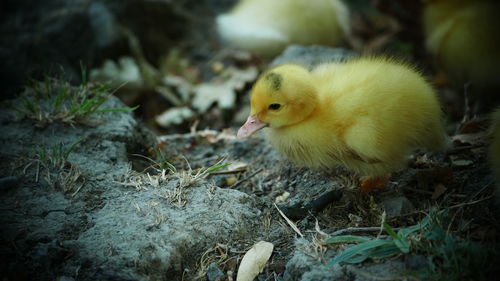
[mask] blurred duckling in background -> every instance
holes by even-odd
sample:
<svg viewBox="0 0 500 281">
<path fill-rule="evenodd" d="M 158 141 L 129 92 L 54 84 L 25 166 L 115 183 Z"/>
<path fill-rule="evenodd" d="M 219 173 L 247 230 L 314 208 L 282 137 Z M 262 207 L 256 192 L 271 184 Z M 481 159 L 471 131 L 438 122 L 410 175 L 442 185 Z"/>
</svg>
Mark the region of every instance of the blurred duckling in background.
<svg viewBox="0 0 500 281">
<path fill-rule="evenodd" d="M 500 80 L 497 75 L 500 71 L 500 16 L 500 2 L 496 0 L 426 0 L 423 12 L 423 20 L 426 48 L 435 57 L 437 65 L 445 72 L 455 86 L 461 91 L 466 83 L 472 86 L 473 112 L 478 113 L 490 112 L 491 106 L 500 100 Z"/>
<path fill-rule="evenodd" d="M 414 68 L 404 63 L 385 58 L 367 58 L 352 59 L 346 62 L 321 64 L 311 71 L 299 65 L 289 64 L 279 65 L 262 74 L 253 87 L 251 97 L 251 112 L 246 122 L 238 131 L 238 138 L 248 137 L 260 129 L 267 127 L 267 137 L 273 146 L 295 163 L 311 167 L 333 167 L 341 165 L 364 177 L 361 184 L 362 191 L 368 191 L 374 187 L 383 187 L 388 179 L 388 174 L 404 167 L 411 152 L 417 148 L 425 148 L 434 151 L 442 150 L 447 142 L 442 122 L 442 112 L 434 90 Z"/>
<path fill-rule="evenodd" d="M 278 54 L 290 44 L 311 45 L 328 45 L 333 46 L 339 44 L 343 36 L 349 33 L 349 13 L 347 7 L 339 0 L 258 0 L 241 0 L 229 13 L 218 16 L 216 20 L 217 28 L 220 37 L 230 45 L 237 48 L 246 50 L 263 57 L 272 57 Z"/>
<path fill-rule="evenodd" d="M 489 156 L 490 164 L 493 176 L 496 183 L 497 202 L 500 203 L 500 108 L 497 108 L 495 112 L 491 115 L 492 129 L 492 142 L 489 148 Z"/>
</svg>

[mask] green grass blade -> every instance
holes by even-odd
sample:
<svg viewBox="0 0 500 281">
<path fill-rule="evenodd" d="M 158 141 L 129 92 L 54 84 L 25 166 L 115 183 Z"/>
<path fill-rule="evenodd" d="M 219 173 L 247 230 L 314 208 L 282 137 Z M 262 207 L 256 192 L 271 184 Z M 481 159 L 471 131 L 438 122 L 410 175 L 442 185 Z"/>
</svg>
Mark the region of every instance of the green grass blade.
<svg viewBox="0 0 500 281">
<path fill-rule="evenodd" d="M 409 253 L 410 251 L 410 244 L 408 240 L 406 238 L 402 237 L 403 238 L 394 240 L 395 245 L 401 250 L 401 252 L 405 253 Z"/>
<path fill-rule="evenodd" d="M 372 239 L 372 238 L 360 236 L 350 235 L 345 235 L 341 236 L 329 237 L 324 240 L 324 242 L 331 244 L 344 243 L 361 243 L 369 241 L 373 240 Z"/>
<path fill-rule="evenodd" d="M 129 112 L 134 111 L 140 107 L 138 104 L 137 106 L 130 108 L 122 108 L 110 109 L 106 109 L 96 110 L 89 113 L 97 113 L 114 112 Z"/>
<path fill-rule="evenodd" d="M 58 111 L 57 110 L 62 104 L 65 99 L 67 99 L 68 95 L 68 88 L 61 86 L 59 89 L 57 96 L 54 98 L 53 105 L 54 111 Z"/>
<path fill-rule="evenodd" d="M 23 103 L 24 108 L 29 112 L 34 115 L 36 115 L 37 110 L 34 104 L 30 99 L 23 96 L 21 99 Z"/>
<path fill-rule="evenodd" d="M 174 173 L 177 171 L 174 165 L 167 161 L 164 161 L 160 163 L 160 169 L 165 169 L 165 168 L 169 170 Z"/>
<path fill-rule="evenodd" d="M 71 152 L 75 149 L 77 145 L 81 143 L 84 140 L 82 139 L 81 139 L 77 141 L 72 144 L 71 145 L 69 148 L 64 151 L 63 155 L 63 159 L 66 160 L 67 160 L 68 157 Z"/>
<path fill-rule="evenodd" d="M 391 257 L 395 255 L 402 253 L 400 249 L 397 245 L 393 244 L 388 244 L 388 245 L 381 247 L 371 249 L 370 253 L 370 257 L 373 258 L 377 258 L 379 259 Z"/>
<path fill-rule="evenodd" d="M 86 87 L 88 82 L 87 77 L 87 72 L 86 68 L 83 64 L 81 60 L 80 62 L 81 75 L 82 85 L 85 88 Z"/>
<path fill-rule="evenodd" d="M 210 168 L 206 170 L 206 173 L 211 173 L 223 168 L 226 167 L 230 165 L 230 163 L 227 163 L 223 164 Z"/>
<path fill-rule="evenodd" d="M 343 261 L 341 262 L 353 264 L 360 263 L 364 261 L 370 257 L 365 253 L 363 252 L 356 256 L 346 259 Z"/>
<path fill-rule="evenodd" d="M 430 217 L 428 216 L 427 216 L 423 219 L 417 224 L 413 226 L 402 229 L 401 228 L 398 232 L 399 236 L 406 237 L 413 232 L 421 230 L 429 225 L 430 221 Z"/>
<path fill-rule="evenodd" d="M 392 228 L 392 227 L 385 222 L 384 221 L 383 226 L 384 228 L 389 235 L 394 239 L 400 239 L 400 238 Z"/>
<path fill-rule="evenodd" d="M 407 239 L 403 236 L 396 233 L 392 228 L 392 227 L 385 222 L 384 222 L 383 226 L 384 228 L 394 240 L 395 245 L 404 253 L 409 253 L 410 249 L 410 245 Z"/>
<path fill-rule="evenodd" d="M 373 240 L 367 242 L 356 245 L 347 249 L 338 255 L 333 259 L 329 262 L 327 266 L 332 266 L 338 263 L 348 261 L 352 261 L 354 260 L 360 262 L 359 260 L 363 261 L 369 257 L 366 253 L 366 251 L 374 248 L 381 247 L 392 244 L 394 241 L 386 240 Z M 365 256 L 364 260 L 361 258 L 355 259 L 356 256 Z"/>
</svg>

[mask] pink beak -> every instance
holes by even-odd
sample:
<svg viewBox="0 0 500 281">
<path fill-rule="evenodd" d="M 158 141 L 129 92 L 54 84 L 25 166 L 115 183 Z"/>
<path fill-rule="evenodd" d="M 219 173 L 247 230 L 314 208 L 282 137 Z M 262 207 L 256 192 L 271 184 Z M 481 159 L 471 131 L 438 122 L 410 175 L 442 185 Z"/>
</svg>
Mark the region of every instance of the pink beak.
<svg viewBox="0 0 500 281">
<path fill-rule="evenodd" d="M 247 120 L 243 126 L 238 130 L 237 137 L 240 138 L 246 138 L 250 136 L 256 132 L 257 131 L 263 128 L 268 126 L 269 124 L 260 121 L 257 115 L 252 115 L 254 116 L 249 116 Z"/>
</svg>

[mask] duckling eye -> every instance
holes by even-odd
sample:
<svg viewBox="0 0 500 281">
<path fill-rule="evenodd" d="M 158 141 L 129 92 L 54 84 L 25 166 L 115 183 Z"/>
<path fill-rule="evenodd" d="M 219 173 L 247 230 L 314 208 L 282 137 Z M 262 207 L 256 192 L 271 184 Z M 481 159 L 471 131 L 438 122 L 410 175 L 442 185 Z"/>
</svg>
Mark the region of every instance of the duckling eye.
<svg viewBox="0 0 500 281">
<path fill-rule="evenodd" d="M 278 110 L 281 106 L 281 105 L 277 103 L 272 103 L 274 104 L 270 104 L 269 107 L 270 110 Z"/>
</svg>

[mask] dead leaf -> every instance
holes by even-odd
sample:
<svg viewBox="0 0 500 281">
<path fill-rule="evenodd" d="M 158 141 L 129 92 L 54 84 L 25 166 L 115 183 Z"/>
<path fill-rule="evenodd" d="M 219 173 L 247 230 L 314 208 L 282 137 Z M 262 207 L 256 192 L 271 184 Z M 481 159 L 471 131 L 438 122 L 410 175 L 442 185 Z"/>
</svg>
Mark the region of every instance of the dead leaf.
<svg viewBox="0 0 500 281">
<path fill-rule="evenodd" d="M 219 107 L 223 109 L 228 109 L 234 107 L 236 98 L 236 94 L 234 90 L 231 86 L 226 83 L 206 83 L 197 87 L 195 91 L 195 96 L 193 100 L 193 107 L 202 113 L 206 112 L 215 102 Z"/>
<path fill-rule="evenodd" d="M 260 241 L 255 244 L 247 252 L 242 259 L 238 271 L 236 281 L 252 281 L 264 268 L 272 253 L 274 247 L 273 244 L 265 241 Z"/>
<path fill-rule="evenodd" d="M 189 100 L 195 88 L 187 79 L 181 76 L 173 75 L 168 74 L 170 75 L 165 75 L 162 80 L 163 84 L 170 87 L 175 88 L 176 95 L 177 94 L 180 98 L 180 99 L 183 103 L 187 103 Z"/>
<path fill-rule="evenodd" d="M 197 109 L 199 112 L 204 113 L 215 103 L 222 109 L 229 109 L 235 107 L 236 95 L 236 91 L 242 90 L 246 84 L 255 80 L 257 76 L 258 72 L 256 67 L 252 66 L 245 69 L 239 69 L 234 67 L 230 67 L 224 70 L 220 75 L 210 82 L 202 84 L 195 88 L 195 96 L 192 102 L 193 107 Z"/>
<path fill-rule="evenodd" d="M 438 167 L 431 169 L 427 169 L 419 171 L 416 175 L 416 177 L 419 182 L 432 183 L 447 183 L 453 180 L 454 177 L 452 168 L 447 167 Z"/>
<path fill-rule="evenodd" d="M 192 110 L 187 107 L 174 107 L 168 109 L 159 115 L 155 117 L 155 120 L 158 125 L 165 128 L 168 128 L 173 125 L 177 125 L 181 124 L 185 121 L 193 117 L 194 114 Z"/>
<path fill-rule="evenodd" d="M 106 60 L 103 65 L 99 68 L 92 69 L 90 72 L 90 76 L 91 80 L 95 81 L 99 81 L 107 83 L 112 80 L 111 86 L 113 88 L 117 87 L 122 84 L 127 83 L 123 86 L 127 89 L 136 89 L 142 87 L 144 83 L 138 66 L 136 62 L 133 58 L 125 56 L 118 59 L 118 62 L 114 62 L 113 60 Z"/>
<path fill-rule="evenodd" d="M 474 119 L 462 125 L 460 129 L 459 134 L 474 134 L 486 131 L 488 127 L 488 119 Z"/>
<path fill-rule="evenodd" d="M 230 130 L 226 130 L 226 129 L 221 132 L 220 132 L 213 130 L 206 129 L 201 131 L 196 131 L 195 135 L 208 139 L 206 140 L 211 143 L 216 143 L 222 140 L 232 140 L 236 139 L 235 133 Z"/>
<path fill-rule="evenodd" d="M 192 66 L 187 56 L 181 52 L 180 48 L 171 48 L 167 54 L 161 57 L 158 62 L 160 72 L 166 74 L 174 74 L 184 78 L 191 83 L 193 83 L 198 80 L 199 76 L 199 70 L 195 67 Z"/>
<path fill-rule="evenodd" d="M 442 184 L 437 184 L 436 186 L 435 184 L 433 195 L 432 193 L 431 199 L 435 200 L 440 197 L 440 196 L 446 192 L 447 188 Z"/>
</svg>

